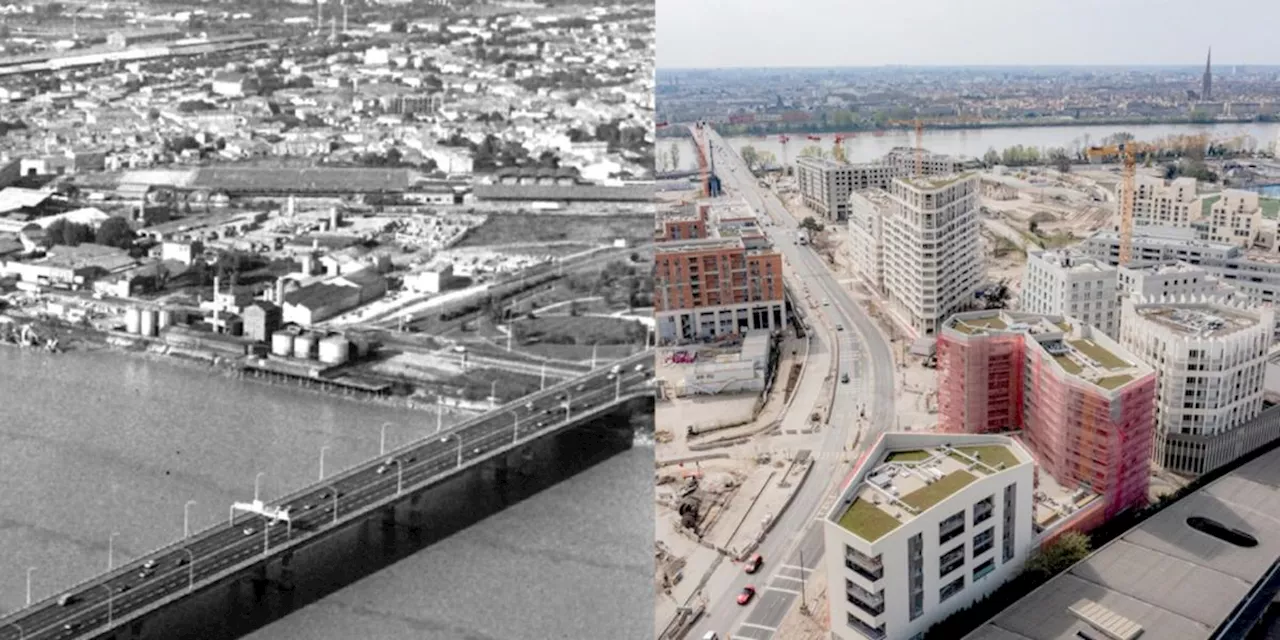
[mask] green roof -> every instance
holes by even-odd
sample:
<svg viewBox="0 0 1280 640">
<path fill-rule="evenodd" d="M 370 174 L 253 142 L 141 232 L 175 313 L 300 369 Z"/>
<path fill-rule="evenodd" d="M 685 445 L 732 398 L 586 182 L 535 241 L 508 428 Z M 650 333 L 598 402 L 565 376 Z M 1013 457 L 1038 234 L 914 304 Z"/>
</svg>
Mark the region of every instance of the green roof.
<svg viewBox="0 0 1280 640">
<path fill-rule="evenodd" d="M 856 499 L 840 519 L 839 524 L 852 533 L 869 542 L 874 542 L 899 526 L 900 522 L 895 518 L 868 501 Z"/>
<path fill-rule="evenodd" d="M 953 323 L 953 328 L 965 334 L 971 334 L 980 329 L 993 329 L 1002 330 L 1007 329 L 1007 324 L 996 314 L 974 318 L 958 319 Z"/>
<path fill-rule="evenodd" d="M 1280 199 L 1262 197 L 1259 201 L 1263 217 L 1269 219 L 1276 219 L 1280 214 Z"/>
<path fill-rule="evenodd" d="M 1102 347 L 1090 340 L 1089 339 L 1069 341 L 1070 345 L 1102 366 L 1108 369 L 1119 369 L 1131 366 L 1129 363 L 1121 359 Z"/>
<path fill-rule="evenodd" d="M 1208 196 L 1202 199 L 1202 209 L 1201 213 L 1202 217 L 1207 218 L 1211 215 L 1211 209 L 1214 203 L 1216 203 L 1221 197 L 1221 195 L 1211 195 L 1213 196 Z"/>
<path fill-rule="evenodd" d="M 1107 376 L 1100 379 L 1095 383 L 1099 386 L 1109 390 L 1113 390 L 1122 386 L 1135 378 L 1128 374 L 1121 374 L 1119 375 Z"/>
<path fill-rule="evenodd" d="M 972 473 L 962 470 L 951 473 L 937 481 L 901 497 L 901 501 L 920 511 L 927 509 L 948 497 L 977 479 Z"/>
<path fill-rule="evenodd" d="M 999 470 L 1002 463 L 1005 469 L 1011 468 L 1019 464 L 1019 460 L 1006 446 L 998 445 L 983 445 L 980 446 L 955 447 L 955 450 L 972 457 L 976 457 L 980 461 L 994 469 Z M 969 462 L 961 458 L 961 462 Z"/>
<path fill-rule="evenodd" d="M 887 455 L 885 459 L 886 462 L 920 462 L 928 459 L 931 454 L 923 450 L 905 450 L 892 452 Z"/>
<path fill-rule="evenodd" d="M 1082 367 L 1076 362 L 1068 356 L 1064 355 L 1055 355 L 1054 358 L 1063 368 L 1068 374 L 1077 375 L 1083 371 Z"/>
</svg>

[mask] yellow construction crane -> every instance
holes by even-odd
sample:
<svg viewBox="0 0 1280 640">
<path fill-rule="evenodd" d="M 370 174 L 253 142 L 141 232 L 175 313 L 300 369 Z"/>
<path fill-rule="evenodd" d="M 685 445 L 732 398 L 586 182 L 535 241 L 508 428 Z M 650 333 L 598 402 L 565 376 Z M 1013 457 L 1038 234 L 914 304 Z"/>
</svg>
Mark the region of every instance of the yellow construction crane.
<svg viewBox="0 0 1280 640">
<path fill-rule="evenodd" d="M 1120 197 L 1119 265 L 1126 266 L 1132 258 L 1132 237 L 1134 222 L 1133 214 L 1135 190 L 1136 159 L 1138 155 L 1155 151 L 1155 147 L 1144 143 L 1129 141 L 1119 144 L 1088 148 L 1087 155 L 1091 158 L 1100 158 L 1119 157 L 1123 164 Z"/>
</svg>

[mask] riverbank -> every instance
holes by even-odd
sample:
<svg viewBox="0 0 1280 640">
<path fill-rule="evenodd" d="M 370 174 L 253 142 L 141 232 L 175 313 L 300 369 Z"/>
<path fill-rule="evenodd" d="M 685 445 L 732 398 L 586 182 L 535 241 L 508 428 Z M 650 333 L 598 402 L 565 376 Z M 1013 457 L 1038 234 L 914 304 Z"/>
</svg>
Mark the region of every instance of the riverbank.
<svg viewBox="0 0 1280 640">
<path fill-rule="evenodd" d="M 45 340 L 56 339 L 57 347 L 54 353 L 88 353 L 105 351 L 122 354 L 134 358 L 214 372 L 222 376 L 274 387 L 284 387 L 341 400 L 434 414 L 442 409 L 447 414 L 475 414 L 477 410 L 463 405 L 464 401 L 459 398 L 441 398 L 442 406 L 433 399 L 429 402 L 413 395 L 393 395 L 385 396 L 367 393 L 336 392 L 320 384 L 306 384 L 302 381 L 269 376 L 249 375 L 243 365 L 243 358 L 229 358 L 220 354 L 170 346 L 159 340 L 107 332 L 54 319 L 27 316 L 23 314 L 8 314 L 15 320 L 31 328 L 42 338 L 40 342 L 31 344 L 0 342 L 12 348 L 46 352 Z"/>
<path fill-rule="evenodd" d="M 1017 128 L 1108 126 L 1189 125 L 1213 126 L 1218 125 L 1267 124 L 1277 121 L 1265 117 L 1251 118 L 1219 118 L 1208 122 L 1187 116 L 1183 117 L 1149 118 L 1028 119 L 963 123 L 925 123 L 927 130 L 954 131 Z M 913 131 L 912 127 L 908 125 L 881 127 L 854 124 L 838 125 L 814 123 L 755 122 L 747 125 L 734 125 L 722 123 L 712 124 L 713 128 L 723 137 L 744 137 L 778 135 L 814 135 L 852 133 L 857 134 L 869 134 Z M 674 123 L 657 130 L 658 139 L 689 138 L 691 134 L 685 123 Z"/>
</svg>

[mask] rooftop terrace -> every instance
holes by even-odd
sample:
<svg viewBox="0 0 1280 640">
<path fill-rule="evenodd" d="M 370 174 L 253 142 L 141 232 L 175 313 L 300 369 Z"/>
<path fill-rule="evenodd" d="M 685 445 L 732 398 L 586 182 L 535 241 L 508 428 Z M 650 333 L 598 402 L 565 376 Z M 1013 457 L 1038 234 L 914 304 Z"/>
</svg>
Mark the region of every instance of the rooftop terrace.
<svg viewBox="0 0 1280 640">
<path fill-rule="evenodd" d="M 1177 334 L 1199 338 L 1210 338 L 1223 336 L 1255 326 L 1259 321 L 1258 317 L 1227 308 L 1216 306 L 1171 304 L 1167 305 L 1157 305 L 1138 307 L 1134 310 L 1142 317 Z"/>
<path fill-rule="evenodd" d="M 921 448 L 897 448 L 884 450 L 877 459 L 868 461 L 863 467 L 868 470 L 860 482 L 850 489 L 856 497 L 837 521 L 845 529 L 869 542 L 874 542 L 980 478 L 1018 465 L 1022 462 L 1012 448 L 1001 443 L 954 447 L 942 445 Z"/>
<path fill-rule="evenodd" d="M 976 336 L 1006 333 L 1021 333 L 1036 338 L 1028 343 L 1046 352 L 1068 374 L 1108 390 L 1114 390 L 1146 373 L 1149 369 L 1135 360 L 1130 360 L 1092 338 L 1092 330 L 1075 326 L 1066 318 L 1025 313 L 1015 313 L 997 310 L 958 314 L 947 321 L 946 327 L 967 336 Z"/>
</svg>

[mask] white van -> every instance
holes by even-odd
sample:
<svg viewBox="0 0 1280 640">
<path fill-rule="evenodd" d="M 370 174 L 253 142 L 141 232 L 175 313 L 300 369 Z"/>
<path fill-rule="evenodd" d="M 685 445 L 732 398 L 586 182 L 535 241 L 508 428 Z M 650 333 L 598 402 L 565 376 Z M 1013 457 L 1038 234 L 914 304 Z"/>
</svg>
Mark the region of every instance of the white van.
<svg viewBox="0 0 1280 640">
<path fill-rule="evenodd" d="M 709 631 L 704 635 L 702 640 L 719 640 L 719 637 L 717 633 L 713 631 Z"/>
</svg>

